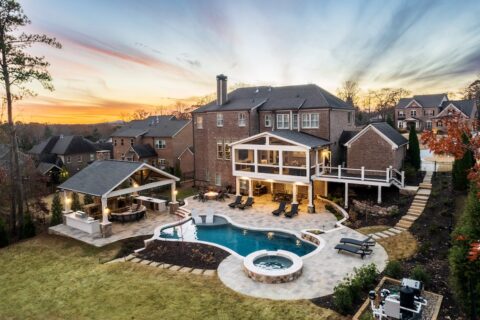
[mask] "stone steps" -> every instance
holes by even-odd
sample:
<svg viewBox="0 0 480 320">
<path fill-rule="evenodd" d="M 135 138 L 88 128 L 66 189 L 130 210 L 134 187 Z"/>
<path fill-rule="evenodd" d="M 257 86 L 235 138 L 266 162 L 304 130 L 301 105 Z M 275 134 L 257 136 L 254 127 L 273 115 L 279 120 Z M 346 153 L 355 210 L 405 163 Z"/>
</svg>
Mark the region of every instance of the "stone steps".
<svg viewBox="0 0 480 320">
<path fill-rule="evenodd" d="M 398 234 L 402 233 L 402 231 L 398 229 L 394 228 L 391 228 L 387 230 L 393 233 Z"/>
<path fill-rule="evenodd" d="M 412 221 L 404 220 L 403 219 L 399 221 L 396 226 L 407 229 L 410 228 L 413 223 Z"/>
<path fill-rule="evenodd" d="M 430 183 L 425 183 L 423 182 L 419 184 L 419 187 L 423 189 L 432 189 L 432 184 Z"/>
<path fill-rule="evenodd" d="M 401 219 L 403 220 L 412 221 L 412 222 L 418 219 L 419 216 L 411 215 L 412 214 L 408 214 L 406 215 Z"/>
<path fill-rule="evenodd" d="M 125 258 L 125 260 L 121 260 L 122 262 L 126 261 L 139 264 L 157 268 L 166 269 L 173 271 L 176 271 L 184 273 L 189 273 L 197 275 L 213 276 L 216 275 L 216 270 L 204 269 L 197 269 L 189 267 L 186 267 L 175 265 L 161 263 L 148 260 L 144 260 L 137 258 L 133 255 L 130 255 Z"/>
</svg>

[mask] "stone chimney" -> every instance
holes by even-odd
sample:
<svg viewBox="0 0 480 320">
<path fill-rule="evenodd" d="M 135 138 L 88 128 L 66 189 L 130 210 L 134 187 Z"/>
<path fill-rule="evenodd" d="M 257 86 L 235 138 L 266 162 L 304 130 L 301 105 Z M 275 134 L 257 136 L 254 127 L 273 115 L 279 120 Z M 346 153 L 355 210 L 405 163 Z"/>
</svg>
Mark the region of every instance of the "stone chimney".
<svg viewBox="0 0 480 320">
<path fill-rule="evenodd" d="M 224 105 L 227 101 L 227 76 L 220 74 L 221 75 L 217 75 L 216 80 L 217 78 L 217 105 Z"/>
</svg>

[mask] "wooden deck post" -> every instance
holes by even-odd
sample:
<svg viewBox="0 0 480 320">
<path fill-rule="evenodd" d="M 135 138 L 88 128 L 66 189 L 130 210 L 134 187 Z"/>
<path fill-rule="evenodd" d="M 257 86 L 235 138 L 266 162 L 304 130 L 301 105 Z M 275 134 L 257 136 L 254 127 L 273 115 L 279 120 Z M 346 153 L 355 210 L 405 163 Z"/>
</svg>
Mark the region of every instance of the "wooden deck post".
<svg viewBox="0 0 480 320">
<path fill-rule="evenodd" d="M 315 212 L 315 208 L 313 200 L 313 194 L 314 192 L 313 187 L 313 183 L 311 180 L 308 187 L 308 211 L 309 213 L 313 213 Z"/>
</svg>

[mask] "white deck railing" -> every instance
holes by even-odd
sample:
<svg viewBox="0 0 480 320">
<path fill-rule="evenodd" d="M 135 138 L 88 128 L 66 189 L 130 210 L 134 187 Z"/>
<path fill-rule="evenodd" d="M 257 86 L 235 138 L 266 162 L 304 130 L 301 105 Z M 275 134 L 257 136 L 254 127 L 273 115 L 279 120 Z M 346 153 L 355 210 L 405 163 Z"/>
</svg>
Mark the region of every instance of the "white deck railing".
<svg viewBox="0 0 480 320">
<path fill-rule="evenodd" d="M 316 169 L 316 177 L 327 177 L 332 179 L 345 180 L 356 180 L 364 182 L 373 182 L 394 184 L 400 188 L 404 186 L 404 173 L 392 168 L 391 166 L 383 170 L 377 170 L 365 169 L 365 167 L 357 168 L 353 168 L 343 167 L 340 165 L 336 167 L 326 166 L 319 164 Z"/>
</svg>

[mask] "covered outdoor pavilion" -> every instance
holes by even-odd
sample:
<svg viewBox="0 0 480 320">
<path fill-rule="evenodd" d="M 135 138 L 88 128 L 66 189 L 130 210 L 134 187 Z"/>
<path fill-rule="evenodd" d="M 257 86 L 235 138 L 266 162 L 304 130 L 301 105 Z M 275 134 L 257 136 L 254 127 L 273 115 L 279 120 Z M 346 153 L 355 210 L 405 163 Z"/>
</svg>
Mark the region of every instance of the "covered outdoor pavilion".
<svg viewBox="0 0 480 320">
<path fill-rule="evenodd" d="M 112 233 L 112 227 L 109 218 L 110 209 L 108 207 L 108 200 L 117 197 L 130 194 L 136 195 L 142 191 L 169 185 L 171 190 L 170 213 L 174 213 L 178 207 L 178 203 L 176 200 L 176 183 L 180 179 L 168 173 L 143 162 L 137 162 L 113 160 L 100 160 L 93 163 L 79 172 L 59 186 L 58 188 L 63 191 L 65 214 L 71 213 L 70 206 L 71 200 L 68 196 L 67 191 L 93 196 L 100 203 L 102 217 L 100 225 L 101 232 L 103 237 L 109 237 Z"/>
</svg>

